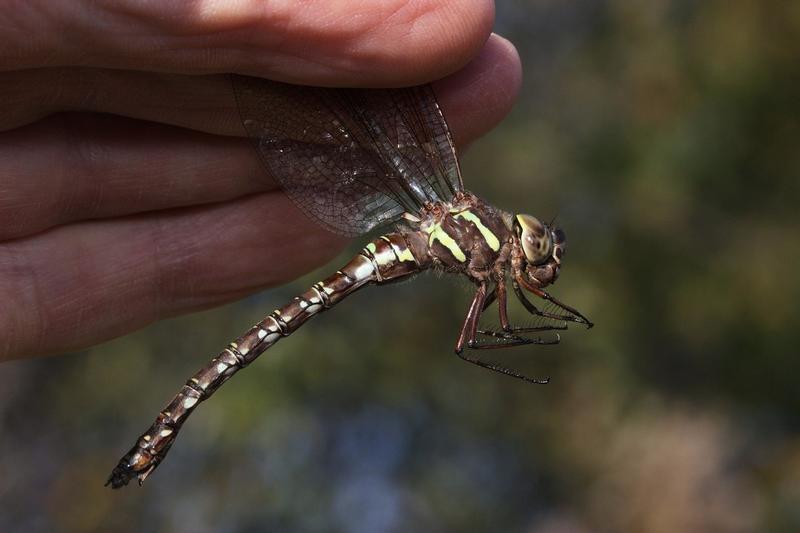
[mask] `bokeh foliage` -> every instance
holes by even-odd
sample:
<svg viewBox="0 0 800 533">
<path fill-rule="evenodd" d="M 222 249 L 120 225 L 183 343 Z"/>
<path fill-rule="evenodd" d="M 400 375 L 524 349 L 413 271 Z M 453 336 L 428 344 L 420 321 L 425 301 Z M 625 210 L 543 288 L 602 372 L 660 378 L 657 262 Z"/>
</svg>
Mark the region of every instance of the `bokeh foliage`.
<svg viewBox="0 0 800 533">
<path fill-rule="evenodd" d="M 798 390 L 800 331 L 800 214 L 800 98 L 800 3 L 783 1 L 589 0 L 564 1 L 501 1 L 496 29 L 517 43 L 527 73 L 521 101 L 508 121 L 464 155 L 463 168 L 469 187 L 503 208 L 558 219 L 571 244 L 555 293 L 596 320 L 593 331 L 572 328 L 558 348 L 517 350 L 502 361 L 554 380 L 546 387 L 530 386 L 462 364 L 450 351 L 469 297 L 465 283 L 432 276 L 359 294 L 281 343 L 204 405 L 187 425 L 170 456 L 144 488 L 113 492 L 101 486 L 108 471 L 188 375 L 249 324 L 319 278 L 320 273 L 221 309 L 168 321 L 79 354 L 0 367 L 0 531 L 502 531 L 555 532 L 800 531 L 800 394 Z"/>
</svg>

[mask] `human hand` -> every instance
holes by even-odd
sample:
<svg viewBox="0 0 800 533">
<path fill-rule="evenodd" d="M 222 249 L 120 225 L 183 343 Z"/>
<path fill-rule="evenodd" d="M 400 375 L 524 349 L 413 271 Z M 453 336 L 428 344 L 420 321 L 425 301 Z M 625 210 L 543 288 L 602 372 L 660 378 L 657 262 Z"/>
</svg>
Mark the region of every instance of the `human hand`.
<svg viewBox="0 0 800 533">
<path fill-rule="evenodd" d="M 444 78 L 433 85 L 457 144 L 462 147 L 494 126 L 510 109 L 520 84 L 520 66 L 513 45 L 490 33 L 494 6 L 488 1 L 420 2 L 397 1 L 349 2 L 88 2 L 62 0 L 0 6 L 0 102 L 0 352 L 0 360 L 79 349 L 129 332 L 158 319 L 218 305 L 287 281 L 322 264 L 341 250 L 346 241 L 323 230 L 303 215 L 263 174 L 256 155 L 244 135 L 225 71 L 311 85 L 352 86 L 402 86 Z"/>
</svg>

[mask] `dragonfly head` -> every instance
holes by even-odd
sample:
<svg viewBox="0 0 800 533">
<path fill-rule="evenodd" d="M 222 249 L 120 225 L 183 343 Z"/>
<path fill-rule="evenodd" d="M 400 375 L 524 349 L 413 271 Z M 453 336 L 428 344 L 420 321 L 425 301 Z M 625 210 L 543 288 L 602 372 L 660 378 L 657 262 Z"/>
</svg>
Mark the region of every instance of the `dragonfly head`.
<svg viewBox="0 0 800 533">
<path fill-rule="evenodd" d="M 557 279 L 562 259 L 566 250 L 566 236 L 562 229 L 551 227 L 531 215 L 519 214 L 514 217 L 514 230 L 527 263 L 525 273 L 532 283 L 540 287 L 551 284 Z"/>
<path fill-rule="evenodd" d="M 566 236 L 563 230 L 544 223 L 529 215 L 516 215 L 513 224 L 518 246 L 516 253 L 521 249 L 525 262 L 512 260 L 516 294 L 525 305 L 526 300 L 519 290 L 520 286 L 558 308 L 556 312 L 543 313 L 529 303 L 526 306 L 531 313 L 553 319 L 584 324 L 589 328 L 593 326 L 592 322 L 575 309 L 559 301 L 542 289 L 555 282 L 558 277 L 562 260 L 566 249 Z"/>
</svg>

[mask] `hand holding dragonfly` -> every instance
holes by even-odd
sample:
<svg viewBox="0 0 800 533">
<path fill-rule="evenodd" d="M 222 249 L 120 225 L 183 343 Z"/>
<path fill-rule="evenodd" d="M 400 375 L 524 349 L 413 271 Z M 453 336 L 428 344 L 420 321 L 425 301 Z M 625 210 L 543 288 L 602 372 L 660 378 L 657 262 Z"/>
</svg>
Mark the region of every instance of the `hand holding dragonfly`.
<svg viewBox="0 0 800 533">
<path fill-rule="evenodd" d="M 82 348 L 139 328 L 158 319 L 225 303 L 260 289 L 282 283 L 322 264 L 336 254 L 346 241 L 318 227 L 263 178 L 263 171 L 244 131 L 225 72 L 236 72 L 300 84 L 346 86 L 394 86 L 420 83 L 450 75 L 433 85 L 458 146 L 463 146 L 495 125 L 510 109 L 520 82 L 519 62 L 511 44 L 491 35 L 492 3 L 474 1 L 419 3 L 377 2 L 362 4 L 357 18 L 325 2 L 303 3 L 304 8 L 278 13 L 272 3 L 215 3 L 212 11 L 200 10 L 201 3 L 80 2 L 76 0 L 44 3 L 36 10 L 29 4 L 0 7 L 4 30 L 0 38 L 0 137 L 0 360 Z"/>
</svg>

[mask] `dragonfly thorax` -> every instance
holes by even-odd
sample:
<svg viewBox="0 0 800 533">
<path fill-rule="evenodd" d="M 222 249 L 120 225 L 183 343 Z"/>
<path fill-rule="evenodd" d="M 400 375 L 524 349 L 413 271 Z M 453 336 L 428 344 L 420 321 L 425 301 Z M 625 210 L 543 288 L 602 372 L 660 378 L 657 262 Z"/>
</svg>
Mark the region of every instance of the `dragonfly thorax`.
<svg viewBox="0 0 800 533">
<path fill-rule="evenodd" d="M 440 268 L 450 272 L 463 272 L 477 281 L 488 279 L 492 274 L 499 260 L 504 262 L 508 255 L 506 247 L 510 246 L 512 239 L 511 227 L 505 221 L 506 214 L 483 201 L 472 193 L 461 191 L 449 202 L 439 202 L 428 205 L 421 211 L 419 223 L 411 225 L 424 240 L 425 248 L 421 255 L 425 255 L 433 268 Z M 427 262 L 422 260 L 421 265 Z"/>
</svg>

